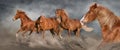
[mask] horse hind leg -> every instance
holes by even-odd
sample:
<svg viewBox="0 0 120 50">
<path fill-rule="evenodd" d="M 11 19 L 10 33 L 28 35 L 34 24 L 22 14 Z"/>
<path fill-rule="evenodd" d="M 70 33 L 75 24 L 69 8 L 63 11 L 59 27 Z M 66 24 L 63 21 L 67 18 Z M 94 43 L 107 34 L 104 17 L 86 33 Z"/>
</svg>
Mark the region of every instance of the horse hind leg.
<svg viewBox="0 0 120 50">
<path fill-rule="evenodd" d="M 29 36 L 32 34 L 33 30 L 31 30 L 29 34 Z"/>
<path fill-rule="evenodd" d="M 52 28 L 50 31 L 52 33 L 53 39 L 55 36 L 55 34 Z"/>
<path fill-rule="evenodd" d="M 70 32 L 72 31 L 68 30 L 68 35 L 69 39 L 71 35 Z"/>
<path fill-rule="evenodd" d="M 120 29 L 116 29 L 113 33 L 115 33 L 115 34 L 112 41 L 115 42 L 120 42 L 120 36 L 119 32 L 120 34 Z"/>
</svg>

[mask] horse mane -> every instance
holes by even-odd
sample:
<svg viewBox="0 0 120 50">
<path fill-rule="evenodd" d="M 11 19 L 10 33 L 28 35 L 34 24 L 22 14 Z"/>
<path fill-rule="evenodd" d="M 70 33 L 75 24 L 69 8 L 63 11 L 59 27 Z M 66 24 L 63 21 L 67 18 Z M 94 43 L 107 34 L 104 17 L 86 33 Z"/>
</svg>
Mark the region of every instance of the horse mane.
<svg viewBox="0 0 120 50">
<path fill-rule="evenodd" d="M 30 20 L 31 21 L 32 21 L 26 14 L 24 11 L 18 9 L 17 12 L 20 13 L 26 17 L 26 19 Z"/>
<path fill-rule="evenodd" d="M 99 11 L 103 13 L 103 15 L 106 15 L 104 17 L 100 16 L 102 17 L 101 21 L 103 22 L 102 25 L 108 25 L 108 26 L 111 30 L 113 26 L 120 21 L 120 17 L 117 16 L 111 11 L 107 8 L 100 5 L 98 5 L 98 7 L 96 9 L 98 8 L 98 12 Z"/>
<path fill-rule="evenodd" d="M 32 21 L 26 14 L 25 12 L 21 12 L 28 20 Z"/>
<path fill-rule="evenodd" d="M 64 9 L 60 9 L 63 11 L 61 12 L 65 14 L 64 15 L 68 18 L 68 14 Z"/>
<path fill-rule="evenodd" d="M 39 16 L 37 20 L 40 20 L 41 19 L 41 15 L 40 18 Z"/>
</svg>

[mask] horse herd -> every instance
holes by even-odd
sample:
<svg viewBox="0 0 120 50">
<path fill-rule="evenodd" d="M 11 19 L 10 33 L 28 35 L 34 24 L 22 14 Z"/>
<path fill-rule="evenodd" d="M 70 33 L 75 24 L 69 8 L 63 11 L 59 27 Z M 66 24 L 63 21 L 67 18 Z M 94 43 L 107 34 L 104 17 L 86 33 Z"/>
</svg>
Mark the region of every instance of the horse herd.
<svg viewBox="0 0 120 50">
<path fill-rule="evenodd" d="M 28 17 L 25 13 L 25 12 L 21 10 L 17 10 L 17 12 L 13 19 L 14 20 L 20 19 L 21 21 L 21 26 L 19 30 L 17 31 L 16 36 L 17 37 L 18 37 L 18 33 L 20 32 L 24 32 L 22 34 L 23 37 L 24 35 L 27 31 L 30 31 L 29 35 L 31 35 L 32 32 L 38 32 L 36 33 L 42 32 L 42 37 L 44 38 L 45 36 L 44 35 L 46 30 L 50 30 L 50 31 L 54 38 L 55 34 L 56 35 L 60 37 L 61 38 L 62 38 L 61 33 L 64 30 L 68 30 L 68 34 L 69 38 L 71 36 L 70 32 L 73 31 L 78 38 L 80 35 L 80 29 L 82 28 L 87 31 L 91 31 L 93 30 L 92 28 L 88 28 L 85 24 L 85 23 L 89 23 L 95 20 L 96 18 L 99 21 L 101 29 L 103 41 L 102 42 L 100 45 L 100 46 L 107 43 L 116 42 L 120 42 L 120 17 L 117 16 L 111 11 L 107 8 L 100 5 L 101 4 L 93 3 L 90 7 L 88 12 L 83 16 L 81 20 L 75 19 L 73 19 L 69 18 L 65 10 L 63 9 L 56 9 L 55 12 L 55 17 L 46 17 L 43 15 L 42 15 L 35 21 L 34 21 L 29 18 Z"/>
<path fill-rule="evenodd" d="M 81 25 L 84 24 L 79 21 L 81 20 L 73 19 L 68 18 L 67 14 L 66 13 L 63 9 L 56 9 L 55 13 L 56 15 L 56 17 L 46 17 L 43 15 L 42 15 L 35 21 L 31 20 L 25 13 L 25 12 L 21 10 L 17 10 L 17 12 L 13 19 L 14 20 L 20 19 L 21 21 L 21 26 L 19 30 L 17 31 L 16 36 L 17 37 L 18 37 L 18 33 L 21 32 L 23 32 L 22 35 L 24 38 L 24 34 L 28 31 L 30 31 L 29 35 L 32 35 L 30 34 L 34 31 L 38 33 L 41 32 L 42 32 L 42 36 L 44 39 L 44 33 L 46 30 L 50 30 L 51 34 L 52 32 L 53 38 L 56 34 L 57 35 L 61 38 L 62 38 L 61 33 L 61 32 L 63 29 L 68 30 L 68 34 L 70 38 L 70 33 L 71 31 L 75 32 L 76 36 L 79 37 L 80 36 L 79 33 L 80 35 L 80 30 L 82 27 L 83 26 L 85 27 L 83 28 L 87 27 L 86 28 L 88 27 L 86 25 Z M 86 31 L 88 30 L 89 32 L 88 28 Z"/>
</svg>

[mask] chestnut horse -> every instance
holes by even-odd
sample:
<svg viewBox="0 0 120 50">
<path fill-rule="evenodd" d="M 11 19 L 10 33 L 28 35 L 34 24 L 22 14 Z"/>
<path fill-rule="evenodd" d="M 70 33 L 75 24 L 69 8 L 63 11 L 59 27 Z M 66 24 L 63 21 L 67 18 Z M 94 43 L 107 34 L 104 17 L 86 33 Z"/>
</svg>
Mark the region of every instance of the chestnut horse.
<svg viewBox="0 0 120 50">
<path fill-rule="evenodd" d="M 111 11 L 109 9 L 102 6 L 96 3 L 94 3 L 94 4 L 90 6 L 89 11 L 83 16 L 82 21 L 82 22 L 87 23 L 92 21 L 96 19 L 99 21 L 101 27 L 103 40 L 101 44 L 100 45 L 101 47 L 104 43 L 104 45 L 107 43 L 116 42 L 120 42 L 120 18 L 117 16 Z"/>
<path fill-rule="evenodd" d="M 18 33 L 21 32 L 23 32 L 22 35 L 24 38 L 24 34 L 28 31 L 30 31 L 29 35 L 31 35 L 32 32 L 35 31 L 35 21 L 33 21 L 29 18 L 28 17 L 25 13 L 25 12 L 21 10 L 17 10 L 16 14 L 13 19 L 14 22 L 15 20 L 20 19 L 21 21 L 21 26 L 19 30 L 17 31 L 16 36 L 17 37 L 18 37 Z"/>
<path fill-rule="evenodd" d="M 50 30 L 51 34 L 52 32 L 53 38 L 55 35 L 59 35 L 60 38 L 62 38 L 60 33 L 59 30 L 60 32 L 59 27 L 59 22 L 54 18 L 50 17 L 48 18 L 42 15 L 37 19 L 36 24 L 36 26 L 38 33 L 40 29 L 41 30 L 43 39 L 44 39 L 44 34 L 46 30 Z"/>
<path fill-rule="evenodd" d="M 84 26 L 86 27 L 84 28 L 88 28 L 84 25 L 81 25 L 83 24 L 79 21 L 81 20 L 74 19 L 70 19 L 67 14 L 65 10 L 63 9 L 56 9 L 55 13 L 58 20 L 59 18 L 60 22 L 61 30 L 66 29 L 64 30 L 68 30 L 68 36 L 70 37 L 71 36 L 70 32 L 73 31 L 74 31 L 77 37 L 81 36 L 80 35 L 80 29 Z M 89 30 L 90 30 L 90 29 L 89 28 Z M 88 30 L 86 30 L 86 31 L 87 31 Z M 92 31 L 92 30 L 91 29 L 91 31 Z"/>
</svg>

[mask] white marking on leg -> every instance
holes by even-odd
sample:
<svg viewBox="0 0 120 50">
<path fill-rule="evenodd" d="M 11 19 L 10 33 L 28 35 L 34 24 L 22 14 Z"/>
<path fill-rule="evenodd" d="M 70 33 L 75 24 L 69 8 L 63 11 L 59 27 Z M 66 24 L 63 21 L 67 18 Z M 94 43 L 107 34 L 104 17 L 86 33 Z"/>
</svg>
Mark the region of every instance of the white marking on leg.
<svg viewBox="0 0 120 50">
<path fill-rule="evenodd" d="M 16 33 L 16 39 L 18 37 L 18 33 Z"/>
<path fill-rule="evenodd" d="M 60 34 L 60 38 L 62 39 L 63 38 Z"/>
</svg>

